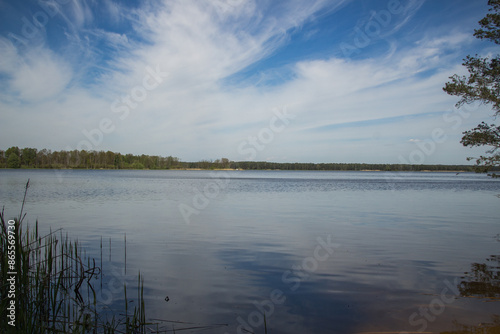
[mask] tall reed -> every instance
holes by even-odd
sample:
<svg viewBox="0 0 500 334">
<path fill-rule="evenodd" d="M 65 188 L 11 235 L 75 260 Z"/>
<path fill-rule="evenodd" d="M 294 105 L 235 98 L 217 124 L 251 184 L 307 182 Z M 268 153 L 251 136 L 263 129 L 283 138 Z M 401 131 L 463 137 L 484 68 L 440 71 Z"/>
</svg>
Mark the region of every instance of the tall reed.
<svg viewBox="0 0 500 334">
<path fill-rule="evenodd" d="M 133 310 L 129 310 L 129 305 L 127 284 L 124 282 L 124 310 L 109 310 L 108 305 L 100 304 L 94 287 L 102 289 L 102 237 L 101 242 L 100 267 L 96 266 L 96 260 L 87 256 L 78 241 L 73 241 L 60 229 L 41 236 L 37 220 L 33 228 L 23 223 L 25 216 L 23 212 L 29 185 L 28 179 L 19 216 L 10 220 L 5 217 L 4 207 L 0 213 L 0 311 L 0 333 L 44 334 L 55 333 L 93 333 L 113 334 L 118 333 L 163 333 L 190 330 L 205 330 L 229 326 L 226 324 L 218 324 L 202 325 L 185 322 L 156 319 L 154 323 L 146 321 L 144 293 L 144 279 L 139 272 L 137 283 L 137 299 Z M 8 317 L 11 301 L 15 302 L 14 320 Z M 109 262 L 111 262 L 111 239 L 109 239 Z M 125 253 L 125 271 L 126 269 L 126 235 L 124 235 Z M 170 324 L 184 327 L 180 328 L 170 328 Z M 15 296 L 11 296 L 13 288 Z"/>
<path fill-rule="evenodd" d="M 144 281 L 139 273 L 138 280 L 138 304 L 130 314 L 127 306 L 124 314 L 118 318 L 114 315 L 110 318 L 104 318 L 97 312 L 98 300 L 93 284 L 102 269 L 95 265 L 95 260 L 82 255 L 82 250 L 77 241 L 71 241 L 67 235 L 63 237 L 62 230 L 51 231 L 46 235 L 39 235 L 38 220 L 33 228 L 25 225 L 23 211 L 29 184 L 28 180 L 20 213 L 16 219 L 6 220 L 3 207 L 0 214 L 0 307 L 2 314 L 0 320 L 0 333 L 25 333 L 29 334 L 52 333 L 146 333 L 146 324 L 143 288 Z M 9 309 L 13 300 L 16 309 L 12 313 Z"/>
</svg>

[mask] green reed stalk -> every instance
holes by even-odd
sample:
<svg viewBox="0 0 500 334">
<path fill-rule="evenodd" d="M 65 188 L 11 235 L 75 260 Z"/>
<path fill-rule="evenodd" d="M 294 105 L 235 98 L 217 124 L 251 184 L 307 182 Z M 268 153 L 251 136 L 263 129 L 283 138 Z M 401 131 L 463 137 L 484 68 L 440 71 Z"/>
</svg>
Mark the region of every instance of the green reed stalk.
<svg viewBox="0 0 500 334">
<path fill-rule="evenodd" d="M 44 236 L 39 235 L 38 220 L 33 229 L 23 229 L 23 221 L 26 215 L 23 210 L 30 181 L 27 182 L 23 202 L 19 216 L 13 220 L 14 224 L 5 219 L 4 208 L 0 213 L 0 308 L 2 312 L 0 320 L 0 333 L 44 334 L 49 333 L 145 333 L 146 323 L 143 289 L 144 282 L 139 273 L 138 288 L 138 306 L 135 307 L 131 317 L 128 312 L 128 304 L 125 284 L 125 326 L 113 316 L 110 320 L 102 319 L 98 312 L 98 299 L 92 283 L 98 273 L 102 273 L 95 263 L 95 259 L 87 258 L 77 241 L 72 241 L 59 230 L 52 232 Z M 11 326 L 7 320 L 7 309 L 11 300 L 8 279 L 14 276 L 11 272 L 15 272 L 15 326 Z M 15 268 L 9 267 L 9 250 L 15 255 Z"/>
</svg>

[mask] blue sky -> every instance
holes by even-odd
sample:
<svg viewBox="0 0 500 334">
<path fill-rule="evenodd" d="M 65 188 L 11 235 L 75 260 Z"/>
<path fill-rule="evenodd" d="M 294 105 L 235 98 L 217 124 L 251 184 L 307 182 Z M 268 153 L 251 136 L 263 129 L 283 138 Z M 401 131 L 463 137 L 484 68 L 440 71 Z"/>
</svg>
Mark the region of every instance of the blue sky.
<svg viewBox="0 0 500 334">
<path fill-rule="evenodd" d="M 327 1 L 213 0 L 207 1 L 173 0 L 158 1 L 76 0 L 0 0 L 0 145 L 3 150 L 11 146 L 65 150 L 84 149 L 180 157 L 184 162 L 226 157 L 232 160 L 263 160 L 283 162 L 338 162 L 464 164 L 467 157 L 482 154 L 484 149 L 463 148 L 459 142 L 462 133 L 484 120 L 493 121 L 489 107 L 474 105 L 455 110 L 457 99 L 444 93 L 442 88 L 452 74 L 463 73 L 462 60 L 468 54 L 490 55 L 498 53 L 498 46 L 472 37 L 472 33 L 488 9 L 486 0 L 380 0 Z"/>
</svg>

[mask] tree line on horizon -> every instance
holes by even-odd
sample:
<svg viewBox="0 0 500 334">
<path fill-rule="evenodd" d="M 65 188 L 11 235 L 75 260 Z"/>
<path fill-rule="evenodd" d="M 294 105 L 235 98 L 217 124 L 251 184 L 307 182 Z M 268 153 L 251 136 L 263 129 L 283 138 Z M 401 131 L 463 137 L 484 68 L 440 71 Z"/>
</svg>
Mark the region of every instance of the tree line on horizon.
<svg viewBox="0 0 500 334">
<path fill-rule="evenodd" d="M 166 169 L 179 167 L 180 162 L 178 158 L 170 156 L 166 157 L 143 155 L 124 154 L 107 151 L 95 151 L 77 150 L 67 151 L 63 150 L 59 151 L 53 151 L 45 149 L 39 150 L 32 148 L 25 148 L 11 147 L 4 151 L 0 149 L 0 167 L 5 168 L 51 168 L 56 169 L 60 168 L 91 169 Z"/>
<path fill-rule="evenodd" d="M 475 171 L 472 165 L 418 165 L 396 164 L 348 163 L 288 163 L 257 161 L 231 161 L 226 158 L 217 159 L 213 161 L 203 160 L 196 162 L 182 162 L 179 158 L 170 156 L 165 157 L 159 156 L 124 154 L 107 151 L 87 151 L 83 150 L 63 151 L 54 151 L 43 149 L 10 147 L 6 150 L 0 150 L 0 168 L 29 168 L 52 169 L 204 169 L 208 170 L 213 169 L 271 170 L 326 170 L 349 171 L 371 170 L 390 171 L 458 171 Z"/>
</svg>

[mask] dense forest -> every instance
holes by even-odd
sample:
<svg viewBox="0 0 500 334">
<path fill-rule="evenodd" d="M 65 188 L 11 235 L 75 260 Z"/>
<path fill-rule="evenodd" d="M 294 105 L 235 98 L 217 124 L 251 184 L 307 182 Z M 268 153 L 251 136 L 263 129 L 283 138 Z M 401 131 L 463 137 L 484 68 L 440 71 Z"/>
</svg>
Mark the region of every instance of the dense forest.
<svg viewBox="0 0 500 334">
<path fill-rule="evenodd" d="M 183 162 L 178 158 L 170 156 L 165 157 L 157 156 L 124 154 L 107 151 L 53 151 L 45 149 L 25 148 L 12 147 L 6 150 L 0 150 L 0 168 L 36 168 L 73 169 L 232 169 L 255 170 L 332 170 L 347 171 L 366 170 L 401 171 L 474 171 L 473 166 L 467 165 L 416 165 L 394 164 L 346 163 L 283 163 L 259 161 L 241 161 L 237 162 L 224 158 L 211 161 L 204 160 L 196 162 Z"/>
</svg>

